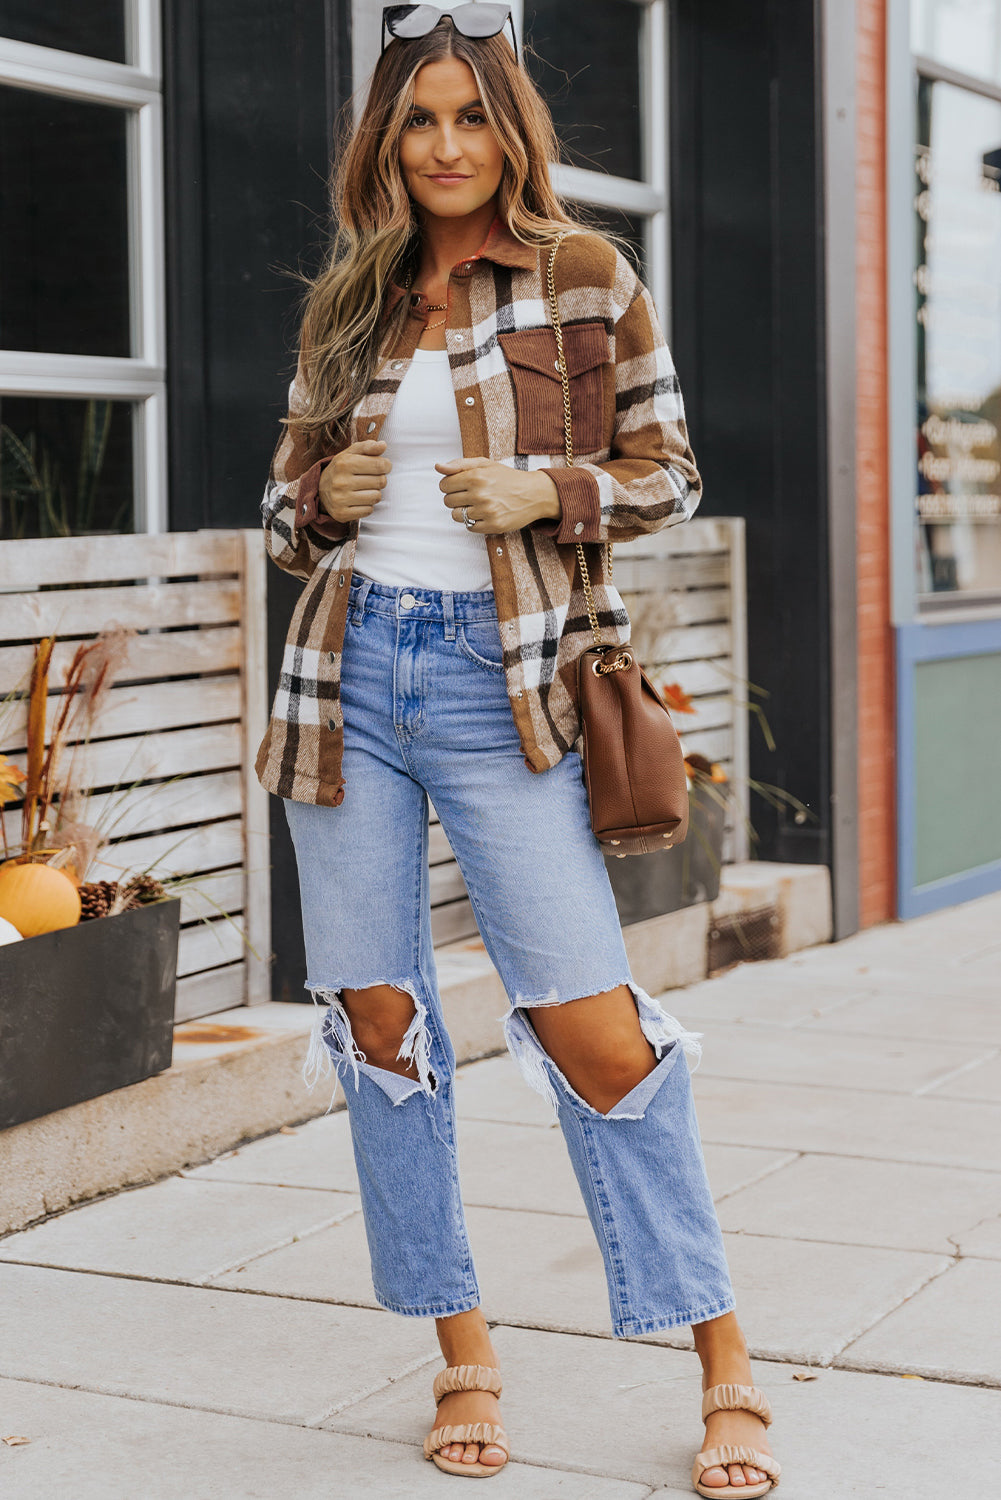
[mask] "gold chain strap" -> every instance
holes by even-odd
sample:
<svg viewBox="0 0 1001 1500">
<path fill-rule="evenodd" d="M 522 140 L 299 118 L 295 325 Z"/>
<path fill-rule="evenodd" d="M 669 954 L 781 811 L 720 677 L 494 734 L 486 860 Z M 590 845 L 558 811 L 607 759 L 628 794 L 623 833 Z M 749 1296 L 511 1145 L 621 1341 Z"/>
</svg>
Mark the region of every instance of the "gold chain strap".
<svg viewBox="0 0 1001 1500">
<path fill-rule="evenodd" d="M 561 233 L 557 238 L 549 256 L 547 278 L 553 325 L 557 343 L 558 361 L 563 392 L 566 458 L 566 467 L 572 466 L 574 461 L 572 442 L 570 396 L 568 372 L 564 353 L 562 331 L 555 288 L 554 267 L 556 252 L 566 233 Z M 602 646 L 596 607 L 583 545 L 578 541 L 576 549 L 590 623 L 596 647 Z M 609 577 L 611 577 L 611 548 L 609 544 L 607 551 Z"/>
</svg>

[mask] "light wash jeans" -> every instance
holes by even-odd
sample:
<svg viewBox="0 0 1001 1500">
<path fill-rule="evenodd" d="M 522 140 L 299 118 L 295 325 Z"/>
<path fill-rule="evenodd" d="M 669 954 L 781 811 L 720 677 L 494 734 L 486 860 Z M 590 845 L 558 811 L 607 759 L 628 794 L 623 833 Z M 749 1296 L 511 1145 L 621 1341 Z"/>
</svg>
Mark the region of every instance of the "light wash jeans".
<svg viewBox="0 0 1001 1500">
<path fill-rule="evenodd" d="M 428 796 L 458 861 L 483 939 L 512 1004 L 503 1019 L 505 1040 L 527 1080 L 554 1105 L 604 1262 L 614 1335 L 634 1336 L 717 1317 L 736 1306 L 705 1168 L 686 1055 L 701 1056 L 700 1042 L 632 981 L 604 859 L 591 829 L 580 759 L 572 750 L 550 770 L 533 774 L 524 763 L 509 703 L 493 595 L 389 587 L 354 574 L 342 665 L 345 797 L 339 808 L 284 801 L 298 863 L 307 963 L 306 987 L 323 1003 L 305 1068 L 307 1082 L 333 1067 L 345 1090 L 377 1300 L 402 1315 L 444 1317 L 479 1306 L 480 1298 L 460 1199 L 453 1090 L 455 1056 L 442 1016 L 429 926 Z M 659 1059 L 651 1072 L 605 1116 L 576 1094 L 539 1042 L 523 1011 L 615 989 L 630 986 L 642 1029 Z M 370 1065 L 355 1043 L 339 991 L 387 984 L 411 995 L 416 1011 L 398 1055 L 416 1064 L 416 1080 Z"/>
</svg>

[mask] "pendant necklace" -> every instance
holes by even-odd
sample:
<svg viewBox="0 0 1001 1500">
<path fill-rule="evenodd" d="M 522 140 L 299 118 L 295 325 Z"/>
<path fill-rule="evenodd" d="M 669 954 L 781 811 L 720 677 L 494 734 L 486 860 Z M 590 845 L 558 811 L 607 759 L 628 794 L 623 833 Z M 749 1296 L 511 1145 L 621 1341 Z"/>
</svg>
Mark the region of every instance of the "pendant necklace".
<svg viewBox="0 0 1001 1500">
<path fill-rule="evenodd" d="M 427 311 L 447 311 L 447 302 L 444 304 L 427 304 Z M 441 326 L 446 320 L 444 318 L 435 322 L 426 323 L 423 331 L 425 332 L 434 327 Z M 409 291 L 412 281 L 412 275 L 409 275 L 407 281 L 406 286 Z"/>
</svg>

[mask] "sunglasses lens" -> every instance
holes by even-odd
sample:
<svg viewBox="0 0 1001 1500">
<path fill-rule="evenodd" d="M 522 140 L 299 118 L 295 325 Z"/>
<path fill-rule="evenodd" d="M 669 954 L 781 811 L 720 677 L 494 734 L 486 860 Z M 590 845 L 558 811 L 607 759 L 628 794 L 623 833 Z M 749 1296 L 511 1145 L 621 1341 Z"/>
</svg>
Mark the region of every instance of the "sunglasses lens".
<svg viewBox="0 0 1001 1500">
<path fill-rule="evenodd" d="M 509 8 L 505 6 L 475 3 L 462 5 L 453 12 L 453 21 L 462 34 L 471 38 L 484 38 L 494 35 L 504 27 Z"/>
<path fill-rule="evenodd" d="M 440 16 L 439 8 L 433 6 L 417 4 L 389 7 L 384 12 L 385 24 L 392 35 L 404 39 L 412 39 L 425 35 L 433 28 Z"/>
</svg>

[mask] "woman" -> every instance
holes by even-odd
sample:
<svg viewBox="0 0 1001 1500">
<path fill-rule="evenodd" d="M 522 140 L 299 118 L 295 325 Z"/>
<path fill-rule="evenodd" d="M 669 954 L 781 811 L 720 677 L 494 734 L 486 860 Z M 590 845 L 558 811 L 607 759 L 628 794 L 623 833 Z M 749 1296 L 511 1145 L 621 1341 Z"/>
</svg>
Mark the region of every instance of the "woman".
<svg viewBox="0 0 1001 1500">
<path fill-rule="evenodd" d="M 604 543 L 654 531 L 693 512 L 701 492 L 673 369 L 649 293 L 611 238 L 578 227 L 559 206 L 546 170 L 558 151 L 549 114 L 502 32 L 508 8 L 477 4 L 443 17 L 431 6 L 388 7 L 389 32 L 358 127 L 342 147 L 333 190 L 338 233 L 327 268 L 309 285 L 285 432 L 274 455 L 262 512 L 273 559 L 306 582 L 292 621 L 272 717 L 256 763 L 262 784 L 283 799 L 297 855 L 310 992 L 327 1002 L 306 1063 L 344 1079 L 377 1300 L 402 1315 L 434 1317 L 446 1366 L 433 1385 L 438 1410 L 424 1453 L 451 1474 L 495 1475 L 507 1458 L 497 1363 L 480 1302 L 459 1195 L 452 1083 L 455 1060 L 436 989 L 428 906 L 428 796 L 460 865 L 486 946 L 511 998 L 504 1036 L 529 1081 L 553 1101 L 604 1259 L 615 1335 L 632 1336 L 691 1323 L 703 1370 L 705 1446 L 692 1478 L 702 1495 L 764 1495 L 780 1474 L 764 1437 L 769 1405 L 754 1387 L 705 1170 L 685 1054 L 700 1055 L 699 1042 L 633 982 L 582 779 L 573 664 L 591 638 L 574 545 L 588 543 L 599 624 L 608 642 L 628 640 L 628 619 L 604 563 Z M 548 246 L 563 232 L 554 270 L 570 382 L 576 464 L 565 466 L 562 389 L 547 301 Z"/>
</svg>

